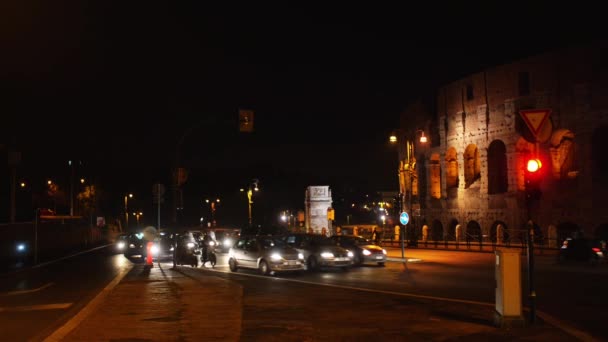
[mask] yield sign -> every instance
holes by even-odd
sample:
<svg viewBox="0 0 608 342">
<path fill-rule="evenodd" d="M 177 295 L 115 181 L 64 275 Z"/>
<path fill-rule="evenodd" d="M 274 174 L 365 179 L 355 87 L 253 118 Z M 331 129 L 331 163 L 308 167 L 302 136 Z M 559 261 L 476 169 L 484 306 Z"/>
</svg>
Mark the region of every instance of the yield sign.
<svg viewBox="0 0 608 342">
<path fill-rule="evenodd" d="M 543 125 L 546 121 L 551 113 L 551 109 L 531 109 L 529 110 L 520 110 L 520 114 L 530 130 L 533 134 L 536 139 Z"/>
</svg>

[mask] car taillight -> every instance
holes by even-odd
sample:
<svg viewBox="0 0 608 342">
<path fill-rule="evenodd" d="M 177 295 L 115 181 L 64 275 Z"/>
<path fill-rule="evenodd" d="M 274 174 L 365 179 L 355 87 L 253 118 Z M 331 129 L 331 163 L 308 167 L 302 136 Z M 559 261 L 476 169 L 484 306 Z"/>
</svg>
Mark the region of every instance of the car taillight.
<svg viewBox="0 0 608 342">
<path fill-rule="evenodd" d="M 596 253 L 599 253 L 600 251 L 600 249 L 598 248 L 592 248 L 592 251 Z"/>
</svg>

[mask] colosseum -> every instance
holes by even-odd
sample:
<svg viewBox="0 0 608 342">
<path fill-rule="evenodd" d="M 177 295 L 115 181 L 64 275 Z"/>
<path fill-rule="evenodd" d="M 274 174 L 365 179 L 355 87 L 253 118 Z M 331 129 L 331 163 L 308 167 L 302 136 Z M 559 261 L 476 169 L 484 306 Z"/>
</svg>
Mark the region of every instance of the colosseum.
<svg viewBox="0 0 608 342">
<path fill-rule="evenodd" d="M 608 239 L 608 200 L 603 198 L 608 192 L 608 73 L 608 42 L 602 41 L 589 45 L 566 48 L 480 71 L 436 89 L 431 106 L 418 102 L 410 105 L 401 115 L 399 150 L 399 183 L 404 209 L 413 212 L 414 229 L 410 231 L 415 237 L 438 241 L 467 240 L 488 242 L 519 241 L 529 219 L 533 219 L 540 241 L 556 248 L 562 239 L 575 233 Z M 524 178 L 526 163 L 531 157 L 538 157 L 542 163 L 541 197 L 533 206 L 526 200 Z M 533 131 L 522 117 L 526 110 L 537 110 L 542 116 L 535 118 Z M 420 142 L 422 136 L 427 138 L 426 142 Z"/>
</svg>

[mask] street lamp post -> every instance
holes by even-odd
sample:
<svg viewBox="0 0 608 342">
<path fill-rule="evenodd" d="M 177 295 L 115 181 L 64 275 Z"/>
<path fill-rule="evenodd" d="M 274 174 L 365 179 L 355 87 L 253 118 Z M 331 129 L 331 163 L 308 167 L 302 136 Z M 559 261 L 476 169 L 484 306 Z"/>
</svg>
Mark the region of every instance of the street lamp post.
<svg viewBox="0 0 608 342">
<path fill-rule="evenodd" d="M 125 220 L 126 218 L 125 225 L 126 230 L 128 230 L 129 226 L 129 222 L 128 207 L 128 198 L 133 198 L 133 194 L 129 193 L 124 196 L 125 215 Z"/>
<path fill-rule="evenodd" d="M 215 215 L 216 207 L 216 203 L 218 204 L 220 203 L 220 199 L 218 197 L 215 201 L 211 201 L 208 199 L 205 200 L 206 203 L 209 204 L 209 208 L 211 216 L 211 225 L 215 227 L 216 225 Z"/>
<path fill-rule="evenodd" d="M 259 191 L 258 185 L 259 181 L 260 180 L 254 179 L 253 182 L 248 185 L 247 193 L 248 203 L 248 218 L 249 226 L 252 226 L 252 208 L 253 202 L 252 197 L 253 199 L 253 193 Z M 240 189 L 241 192 L 244 192 L 244 189 Z"/>
<path fill-rule="evenodd" d="M 415 154 L 415 140 L 402 133 L 406 140 L 404 162 L 405 160 L 407 169 L 405 170 L 401 168 L 401 163 L 399 163 L 399 172 L 400 182 L 402 181 L 406 184 L 403 184 L 404 196 L 407 196 L 407 202 L 408 204 L 407 209 L 412 217 L 414 216 L 413 207 L 414 185 L 415 174 L 417 170 Z M 419 142 L 422 144 L 426 144 L 428 140 L 423 130 L 418 129 L 413 132 L 413 137 L 420 133 Z M 395 144 L 399 142 L 399 139 L 396 133 L 392 133 L 389 138 L 390 144 Z M 402 247 L 402 257 L 404 257 L 404 236 L 406 231 L 404 226 L 401 233 Z M 409 184 L 406 183 L 404 177 L 401 176 L 402 172 L 407 172 L 409 176 Z M 399 159 L 401 160 L 401 155 L 399 155 Z M 403 208 L 399 208 L 399 210 L 403 210 Z"/>
</svg>

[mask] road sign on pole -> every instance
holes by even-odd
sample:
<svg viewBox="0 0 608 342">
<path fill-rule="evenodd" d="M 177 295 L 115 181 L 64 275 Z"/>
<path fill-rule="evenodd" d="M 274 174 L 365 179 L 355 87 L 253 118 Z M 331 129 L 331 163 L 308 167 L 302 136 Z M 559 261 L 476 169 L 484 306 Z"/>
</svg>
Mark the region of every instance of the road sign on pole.
<svg viewBox="0 0 608 342">
<path fill-rule="evenodd" d="M 407 225 L 409 222 L 409 217 L 408 213 L 404 211 L 400 215 L 400 223 L 404 225 Z"/>
<path fill-rule="evenodd" d="M 536 139 L 538 139 L 538 135 L 539 135 L 544 124 L 547 120 L 551 112 L 551 109 L 530 109 L 528 110 L 520 110 L 519 112 L 523 119 L 526 124 Z"/>
</svg>

